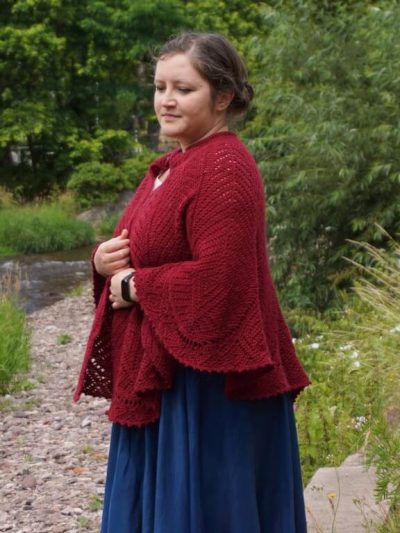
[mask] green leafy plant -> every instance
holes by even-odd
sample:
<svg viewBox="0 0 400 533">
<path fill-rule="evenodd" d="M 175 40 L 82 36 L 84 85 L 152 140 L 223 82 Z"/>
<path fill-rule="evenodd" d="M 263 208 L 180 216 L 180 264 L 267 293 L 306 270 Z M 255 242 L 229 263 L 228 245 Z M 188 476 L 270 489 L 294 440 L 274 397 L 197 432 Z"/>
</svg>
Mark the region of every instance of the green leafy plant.
<svg viewBox="0 0 400 533">
<path fill-rule="evenodd" d="M 397 106 L 400 96 L 400 87 L 397 74 L 400 67 L 400 5 L 391 0 L 373 6 L 366 2 L 319 3 L 312 0 L 298 2 L 279 2 L 275 8 L 264 6 L 264 36 L 252 39 L 251 61 L 258 66 L 254 74 L 256 93 L 253 117 L 245 129 L 249 145 L 259 162 L 267 190 L 272 267 L 282 298 L 287 307 L 325 310 L 339 302 L 337 288 L 348 288 L 355 274 L 355 266 L 344 261 L 343 256 L 350 257 L 359 263 L 367 264 L 371 259 L 365 249 L 352 246 L 347 239 L 369 242 L 379 247 L 387 245 L 387 237 L 376 227 L 377 222 L 393 235 L 400 231 L 400 171 L 398 115 Z"/>
<path fill-rule="evenodd" d="M 57 344 L 60 345 L 65 345 L 71 343 L 72 339 L 73 338 L 69 335 L 67 334 L 63 334 L 57 337 Z"/>
<path fill-rule="evenodd" d="M 89 528 L 91 522 L 90 518 L 87 517 L 83 515 L 82 515 L 78 518 L 78 522 L 81 527 L 87 529 Z"/>
<path fill-rule="evenodd" d="M 93 162 L 83 163 L 77 167 L 76 171 L 72 175 L 68 182 L 68 189 L 73 192 L 81 208 L 89 208 L 109 202 L 114 202 L 118 197 L 118 193 L 130 187 L 126 177 L 120 169 L 108 163 L 102 163 L 95 161 Z"/>
<path fill-rule="evenodd" d="M 89 502 L 89 509 L 92 511 L 97 511 L 101 509 L 102 507 L 102 499 L 100 496 L 94 495 L 96 496 L 92 496 Z"/>
<path fill-rule="evenodd" d="M 312 381 L 312 385 L 301 395 L 298 402 L 297 417 L 304 476 L 306 482 L 319 466 L 338 465 L 349 454 L 364 446 L 370 462 L 377 466 L 378 480 L 377 497 L 389 499 L 394 507 L 398 506 L 400 479 L 399 455 L 400 429 L 400 400 L 398 384 L 400 379 L 400 366 L 398 356 L 400 341 L 400 245 L 386 234 L 389 244 L 389 250 L 383 250 L 366 243 L 352 243 L 357 247 L 362 247 L 370 258 L 369 266 L 353 265 L 363 273 L 355 284 L 354 294 L 345 299 L 342 311 L 337 313 L 336 319 L 319 320 L 313 317 L 307 321 L 308 334 L 302 336 L 296 343 L 297 348 Z"/>
<path fill-rule="evenodd" d="M 129 188 L 135 189 L 143 178 L 144 177 L 150 163 L 154 160 L 161 156 L 159 155 L 161 154 L 147 150 L 142 150 L 144 151 L 139 152 L 133 157 L 124 160 L 121 166 L 122 171 L 126 177 L 130 187 Z"/>
</svg>

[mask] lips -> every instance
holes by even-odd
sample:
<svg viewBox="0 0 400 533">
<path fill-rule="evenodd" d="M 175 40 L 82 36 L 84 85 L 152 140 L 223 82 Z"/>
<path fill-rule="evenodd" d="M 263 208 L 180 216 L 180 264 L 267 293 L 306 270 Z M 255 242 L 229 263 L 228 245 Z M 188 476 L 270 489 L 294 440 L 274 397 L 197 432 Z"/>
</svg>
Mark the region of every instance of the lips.
<svg viewBox="0 0 400 533">
<path fill-rule="evenodd" d="M 179 118 L 179 115 L 168 114 L 164 114 L 163 113 L 162 118 L 169 119 Z"/>
</svg>

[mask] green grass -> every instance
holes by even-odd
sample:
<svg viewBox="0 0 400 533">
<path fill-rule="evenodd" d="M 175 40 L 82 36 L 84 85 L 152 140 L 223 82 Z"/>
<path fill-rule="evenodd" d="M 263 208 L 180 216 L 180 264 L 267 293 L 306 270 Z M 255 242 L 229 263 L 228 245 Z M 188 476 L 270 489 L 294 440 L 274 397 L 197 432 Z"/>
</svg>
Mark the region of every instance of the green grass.
<svg viewBox="0 0 400 533">
<path fill-rule="evenodd" d="M 0 293 L 0 394 L 5 394 L 11 392 L 18 387 L 20 381 L 24 382 L 24 374 L 29 370 L 29 349 L 30 339 L 26 323 L 25 313 L 20 309 L 16 305 L 12 298 L 8 294 Z"/>
<path fill-rule="evenodd" d="M 78 220 L 60 205 L 54 204 L 42 204 L 0 209 L 0 255 L 12 255 L 22 253 L 27 254 L 49 252 L 61 250 L 68 250 L 93 243 L 95 239 L 94 229 L 88 223 Z"/>
</svg>

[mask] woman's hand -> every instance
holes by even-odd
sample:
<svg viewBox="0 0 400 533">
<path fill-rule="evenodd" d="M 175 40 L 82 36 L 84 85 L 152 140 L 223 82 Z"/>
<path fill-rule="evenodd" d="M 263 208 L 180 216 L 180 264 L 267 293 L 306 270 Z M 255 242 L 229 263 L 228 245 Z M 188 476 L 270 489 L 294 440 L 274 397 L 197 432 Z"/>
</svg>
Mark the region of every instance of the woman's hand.
<svg viewBox="0 0 400 533">
<path fill-rule="evenodd" d="M 127 276 L 130 272 L 134 272 L 134 269 L 130 268 L 120 271 L 111 277 L 110 290 L 109 300 L 111 301 L 113 309 L 117 309 L 129 307 L 133 305 L 133 303 L 125 301 L 122 297 L 121 290 L 121 282 L 123 278 Z M 129 281 L 129 289 L 131 300 L 138 301 L 133 277 Z"/>
<path fill-rule="evenodd" d="M 96 271 L 101 275 L 105 277 L 112 276 L 118 272 L 129 267 L 130 263 L 129 251 L 129 242 L 127 229 L 123 229 L 120 235 L 101 243 L 97 249 L 93 260 Z"/>
</svg>

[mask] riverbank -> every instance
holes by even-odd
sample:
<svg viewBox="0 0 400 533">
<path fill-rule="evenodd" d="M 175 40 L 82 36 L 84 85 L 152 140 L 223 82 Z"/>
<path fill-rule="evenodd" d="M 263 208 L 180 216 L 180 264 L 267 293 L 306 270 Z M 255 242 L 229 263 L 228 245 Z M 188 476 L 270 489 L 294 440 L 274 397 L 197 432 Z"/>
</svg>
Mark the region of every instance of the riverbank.
<svg viewBox="0 0 400 533">
<path fill-rule="evenodd" d="M 104 413 L 108 403 L 103 400 L 83 397 L 79 403 L 73 404 L 72 398 L 92 317 L 92 306 L 90 290 L 86 288 L 82 296 L 66 298 L 29 316 L 29 325 L 32 331 L 32 366 L 28 377 L 34 386 L 31 390 L 21 392 L 1 399 L 1 412 L 0 431 L 2 435 L 0 447 L 0 531 L 24 533 L 77 533 L 83 531 L 98 532 L 108 447 L 110 425 Z"/>
</svg>

